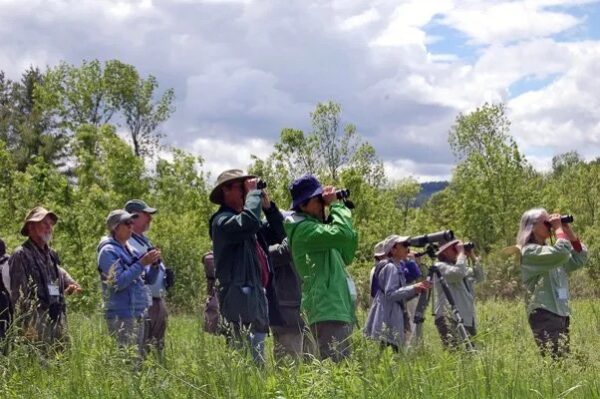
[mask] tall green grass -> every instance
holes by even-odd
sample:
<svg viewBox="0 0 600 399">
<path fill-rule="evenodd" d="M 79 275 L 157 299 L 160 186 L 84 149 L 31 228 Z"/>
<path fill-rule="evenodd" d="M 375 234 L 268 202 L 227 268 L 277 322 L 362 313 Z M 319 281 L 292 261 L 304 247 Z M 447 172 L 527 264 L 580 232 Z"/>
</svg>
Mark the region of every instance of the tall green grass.
<svg viewBox="0 0 600 399">
<path fill-rule="evenodd" d="M 172 316 L 169 326 L 165 358 L 162 362 L 154 356 L 149 357 L 137 372 L 130 355 L 119 351 L 107 334 L 102 315 L 70 314 L 71 346 L 66 352 L 40 360 L 34 349 L 26 346 L 16 347 L 8 356 L 0 358 L 0 397 L 37 398 L 404 398 L 600 398 L 599 368 L 600 364 L 600 307 L 592 301 L 575 302 L 572 324 L 572 356 L 560 362 L 553 362 L 539 356 L 527 324 L 523 305 L 517 302 L 487 303 L 478 305 L 479 328 L 478 353 L 447 352 L 441 348 L 431 317 L 425 322 L 425 347 L 402 354 L 395 354 L 388 350 L 381 351 L 377 343 L 365 341 L 357 330 L 354 339 L 354 353 L 349 361 L 339 364 L 314 361 L 301 364 L 276 364 L 271 357 L 265 369 L 257 369 L 247 357 L 228 349 L 223 339 L 202 333 L 199 317 Z"/>
</svg>

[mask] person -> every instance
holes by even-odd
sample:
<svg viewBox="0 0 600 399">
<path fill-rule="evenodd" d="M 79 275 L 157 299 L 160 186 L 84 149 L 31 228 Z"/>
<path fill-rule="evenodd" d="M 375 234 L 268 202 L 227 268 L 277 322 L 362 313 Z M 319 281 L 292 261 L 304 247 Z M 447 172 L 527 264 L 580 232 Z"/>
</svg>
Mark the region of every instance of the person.
<svg viewBox="0 0 600 399">
<path fill-rule="evenodd" d="M 562 223 L 560 214 L 548 214 L 545 209 L 535 208 L 527 211 L 521 216 L 520 227 L 516 241 L 521 253 L 521 267 L 522 279 L 527 289 L 526 309 L 531 330 L 542 355 L 551 355 L 555 360 L 569 352 L 569 328 L 570 324 L 569 291 L 568 281 L 570 273 L 584 266 L 588 258 L 588 251 L 575 234 L 570 224 Z M 547 243 L 553 232 L 557 240 L 552 246 Z"/>
<path fill-rule="evenodd" d="M 216 276 L 213 251 L 211 250 L 203 254 L 202 261 L 204 267 L 206 282 L 207 298 L 205 302 L 204 317 L 204 323 L 203 325 L 204 331 L 214 335 L 219 335 L 220 331 L 220 315 L 216 284 Z"/>
<path fill-rule="evenodd" d="M 293 181 L 289 187 L 292 199 L 292 206 L 294 213 L 286 218 L 285 225 L 294 263 L 302 280 L 302 307 L 313 339 L 304 338 L 309 352 L 322 359 L 329 358 L 337 362 L 350 355 L 350 338 L 355 317 L 356 289 L 345 267 L 353 261 L 358 241 L 358 235 L 353 228 L 351 210 L 342 202 L 336 200 L 336 189 L 332 186 L 322 187 L 319 181 L 313 175 L 305 175 Z M 325 219 L 325 207 L 329 207 L 329 221 Z"/>
<path fill-rule="evenodd" d="M 286 237 L 280 244 L 274 244 L 269 246 L 269 255 L 273 264 L 274 277 L 273 282 L 276 292 L 278 307 L 281 317 L 281 323 L 277 324 L 270 322 L 274 340 L 273 353 L 276 361 L 288 356 L 293 359 L 298 359 L 302 356 L 303 350 L 304 328 L 305 324 L 300 312 L 301 300 L 301 288 L 300 279 L 293 263 L 288 240 Z"/>
<path fill-rule="evenodd" d="M 383 251 L 386 257 L 386 264 L 374 273 L 373 279 L 377 281 L 378 289 L 370 309 L 364 329 L 365 336 L 381 342 L 383 346 L 391 346 L 397 353 L 400 348 L 404 347 L 406 342 L 406 333 L 410 328 L 406 307 L 406 301 L 429 289 L 431 284 L 427 281 L 420 282 L 410 285 L 406 285 L 405 261 L 409 252 L 409 236 L 390 235 L 384 242 Z"/>
<path fill-rule="evenodd" d="M 463 243 L 459 240 L 451 240 L 440 247 L 436 253 L 437 260 L 435 264 L 446 282 L 456 306 L 462 318 L 465 329 L 468 335 L 472 337 L 476 335 L 476 319 L 474 301 L 475 300 L 473 283 L 484 281 L 484 274 L 478 258 L 476 257 L 473 249 L 465 249 Z M 452 310 L 441 285 L 440 281 L 436 277 L 434 287 L 435 305 L 434 303 L 435 324 L 445 348 L 457 348 L 461 343 L 461 339 L 457 331 L 457 323 L 453 316 Z M 473 265 L 472 267 L 468 265 L 469 260 Z"/>
<path fill-rule="evenodd" d="M 248 339 L 254 362 L 261 367 L 264 363 L 264 343 L 270 322 L 277 324 L 280 316 L 277 308 L 276 294 L 271 283 L 273 276 L 268 254 L 268 243 L 265 237 L 267 233 L 276 241 L 281 242 L 285 234 L 283 228 L 283 217 L 265 191 L 257 188 L 258 179 L 237 169 L 223 171 L 218 177 L 216 184 L 209 197 L 212 202 L 221 206 L 210 218 L 210 235 L 213 242 L 213 253 L 217 279 L 219 283 L 219 300 L 221 316 L 228 322 L 230 327 L 229 344 L 236 349 L 244 346 L 244 338 Z M 265 214 L 267 222 L 261 221 L 261 212 Z"/>
<path fill-rule="evenodd" d="M 409 250 L 406 256 L 401 262 L 401 266 L 407 285 L 410 285 L 422 277 L 419 258 L 409 249 Z M 405 327 L 406 336 L 405 337 L 405 342 L 410 342 L 415 332 L 416 326 L 414 322 L 414 316 L 418 302 L 418 296 L 411 297 L 405 301 L 406 320 Z"/>
<path fill-rule="evenodd" d="M 165 344 L 165 333 L 167 328 L 168 318 L 168 310 L 166 304 L 165 298 L 167 291 L 173 283 L 174 275 L 171 269 L 166 268 L 166 267 L 160 258 L 159 261 L 146 267 L 146 282 L 151 295 L 152 301 L 148 311 L 148 317 L 145 329 L 145 337 L 147 350 L 153 347 L 162 355 Z M 131 199 L 125 205 L 125 211 L 131 214 L 138 215 L 132 221 L 132 234 L 127 243 L 140 254 L 145 254 L 155 247 L 145 233 L 150 229 L 153 216 L 158 210 L 147 205 L 144 201 L 137 199 Z"/>
<path fill-rule="evenodd" d="M 109 234 L 101 239 L 97 249 L 98 255 L 98 269 L 100 273 L 104 303 L 104 311 L 109 333 L 115 336 L 120 347 L 137 346 L 138 355 L 141 360 L 145 354 L 145 331 L 146 313 L 149 306 L 149 292 L 144 281 L 144 274 L 147 267 L 159 261 L 161 253 L 158 249 L 153 249 L 142 255 L 129 244 L 132 233 L 133 219 L 137 218 L 138 214 L 130 214 L 124 210 L 118 209 L 110 212 L 106 220 L 106 226 Z"/>
<path fill-rule="evenodd" d="M 59 271 L 60 260 L 57 253 L 49 246 L 58 217 L 55 213 L 39 206 L 28 211 L 20 233 L 28 239 L 12 253 L 9 260 L 9 273 L 11 301 L 15 310 L 15 322 L 26 339 L 33 343 L 38 343 L 46 349 L 61 349 L 67 342 L 66 327 L 67 329 L 64 277 Z"/>
<path fill-rule="evenodd" d="M 8 272 L 8 261 L 9 257 L 6 253 L 6 246 L 4 241 L 0 238 L 0 270 L 2 278 L 0 280 L 0 341 L 4 338 L 12 321 L 13 311 L 12 303 L 10 299 L 10 282 Z M 5 355 L 8 350 L 8 345 L 4 342 L 1 341 L 2 351 Z"/>
<path fill-rule="evenodd" d="M 374 259 L 375 265 L 371 268 L 369 280 L 370 278 L 370 305 L 379 290 L 378 279 L 374 279 L 374 275 L 379 273 L 380 269 L 387 264 L 387 260 L 385 255 L 384 248 L 385 240 L 384 240 L 377 243 L 374 247 Z"/>
</svg>

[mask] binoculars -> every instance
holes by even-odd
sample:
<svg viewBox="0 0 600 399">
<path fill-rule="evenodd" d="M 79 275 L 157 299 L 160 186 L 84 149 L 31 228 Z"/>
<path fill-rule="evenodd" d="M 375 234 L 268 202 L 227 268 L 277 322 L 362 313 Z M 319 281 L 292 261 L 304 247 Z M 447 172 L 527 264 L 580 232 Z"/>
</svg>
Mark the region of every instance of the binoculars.
<svg viewBox="0 0 600 399">
<path fill-rule="evenodd" d="M 562 224 L 570 224 L 574 222 L 574 218 L 573 216 L 569 214 L 570 215 L 561 215 L 561 217 L 560 219 Z M 550 222 L 546 221 L 544 223 L 549 229 L 551 226 Z"/>
</svg>

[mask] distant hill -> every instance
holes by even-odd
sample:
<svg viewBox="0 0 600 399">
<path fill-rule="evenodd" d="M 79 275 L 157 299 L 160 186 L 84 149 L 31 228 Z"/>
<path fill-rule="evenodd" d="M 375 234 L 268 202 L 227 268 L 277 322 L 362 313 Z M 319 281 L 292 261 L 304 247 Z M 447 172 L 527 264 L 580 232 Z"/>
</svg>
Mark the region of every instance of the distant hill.
<svg viewBox="0 0 600 399">
<path fill-rule="evenodd" d="M 431 197 L 435 193 L 441 191 L 447 187 L 449 183 L 446 181 L 438 181 L 434 182 L 429 182 L 421 183 L 421 191 L 417 197 L 415 201 L 415 207 L 419 207 Z"/>
</svg>

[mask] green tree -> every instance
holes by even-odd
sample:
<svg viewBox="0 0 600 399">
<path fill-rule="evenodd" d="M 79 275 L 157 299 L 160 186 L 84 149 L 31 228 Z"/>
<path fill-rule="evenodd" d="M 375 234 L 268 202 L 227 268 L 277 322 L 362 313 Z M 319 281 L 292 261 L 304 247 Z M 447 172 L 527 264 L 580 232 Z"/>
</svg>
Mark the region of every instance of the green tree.
<svg viewBox="0 0 600 399">
<path fill-rule="evenodd" d="M 35 158 L 40 156 L 47 162 L 60 166 L 64 166 L 64 156 L 66 155 L 67 139 L 64 134 L 56 130 L 50 113 L 43 110 L 36 106 L 37 102 L 34 93 L 36 86 L 42 83 L 44 78 L 38 68 L 30 67 L 23 74 L 20 82 L 13 82 L 5 78 L 4 74 L 0 72 L 0 138 L 6 143 L 7 149 L 11 152 L 17 170 L 24 171 L 29 163 Z"/>
<path fill-rule="evenodd" d="M 100 126 L 109 123 L 116 124 L 123 121 L 127 126 L 136 156 L 152 155 L 157 148 L 162 134 L 156 131 L 160 124 L 167 120 L 173 111 L 174 91 L 169 89 L 155 101 L 156 90 L 159 86 L 156 78 L 150 75 L 147 79 L 141 78 L 135 67 L 116 60 L 106 61 L 103 65 L 99 60 L 83 61 L 81 66 L 77 67 L 63 62 L 56 67 L 48 70 L 43 83 L 37 86 L 35 93 L 40 109 L 53 113 L 55 122 L 66 134 L 71 135 L 82 125 Z"/>
<path fill-rule="evenodd" d="M 338 182 L 341 170 L 351 161 L 359 145 L 361 144 L 358 138 L 355 125 L 347 124 L 342 129 L 341 122 L 341 106 L 331 101 L 317 104 L 315 111 L 311 113 L 311 118 L 313 130 L 312 134 L 316 139 L 317 149 L 321 165 L 328 179 L 334 182 Z"/>
<path fill-rule="evenodd" d="M 460 114 L 450 132 L 449 143 L 459 163 L 456 168 L 450 185 L 447 189 L 451 198 L 452 208 L 459 233 L 476 241 L 483 249 L 488 249 L 495 244 L 502 246 L 513 244 L 517 224 L 523 211 L 538 204 L 542 193 L 537 189 L 536 174 L 519 151 L 509 132 L 510 123 L 505 114 L 504 104 L 493 105 L 486 104 L 467 115 Z"/>
</svg>

